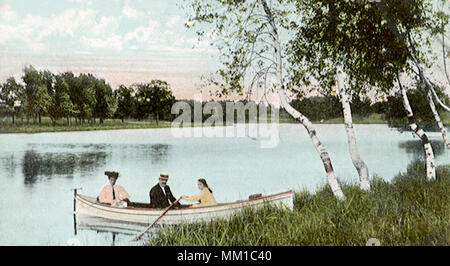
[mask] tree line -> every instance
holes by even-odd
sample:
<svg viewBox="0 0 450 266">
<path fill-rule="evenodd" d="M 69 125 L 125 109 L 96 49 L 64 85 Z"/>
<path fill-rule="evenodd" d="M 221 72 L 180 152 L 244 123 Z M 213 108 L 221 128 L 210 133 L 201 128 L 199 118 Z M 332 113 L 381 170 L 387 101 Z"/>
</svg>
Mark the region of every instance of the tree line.
<svg viewBox="0 0 450 266">
<path fill-rule="evenodd" d="M 171 107 L 176 101 L 167 82 L 153 79 L 150 83 L 135 84 L 131 86 L 120 85 L 118 89 L 114 90 L 102 79 L 98 78 L 91 74 L 82 73 L 77 76 L 70 72 L 54 74 L 47 70 L 39 71 L 30 66 L 23 69 L 22 83 L 18 83 L 13 77 L 8 78 L 0 87 L 0 99 L 5 105 L 4 112 L 12 117 L 13 124 L 16 116 L 26 117 L 28 123 L 32 119 L 41 123 L 41 116 L 49 116 L 54 125 L 58 120 L 65 118 L 69 126 L 73 120 L 78 124 L 95 123 L 98 118 L 100 125 L 106 118 L 114 118 L 122 120 L 129 119 L 141 120 L 152 117 L 157 123 L 161 120 L 172 121 L 176 115 L 171 113 Z M 405 129 L 407 125 L 406 114 L 402 104 L 402 98 L 400 93 L 393 94 L 382 101 L 373 102 L 367 97 L 363 97 L 355 92 L 351 97 L 350 101 L 353 114 L 361 118 L 367 117 L 373 114 L 381 114 L 386 122 L 391 126 Z M 343 113 L 339 96 L 325 93 L 317 96 L 305 97 L 296 97 L 289 104 L 313 121 L 318 122 L 326 120 L 341 118 Z M 435 122 L 432 113 L 428 111 L 428 102 L 425 94 L 421 89 L 410 90 L 409 96 L 410 104 L 416 108 L 415 116 L 417 120 L 426 125 L 431 125 Z M 436 92 L 448 106 L 449 102 L 441 88 L 435 87 Z M 287 119 L 292 118 L 285 110 L 279 110 L 280 116 Z M 220 100 L 214 100 L 222 106 L 222 110 L 226 110 L 226 101 Z M 194 110 L 194 100 L 183 100 L 187 102 Z M 212 115 L 202 113 L 202 122 Z M 443 107 L 437 106 L 438 112 L 444 112 Z M 245 113 L 246 121 L 250 121 L 248 112 Z M 267 110 L 270 114 L 272 106 L 268 106 Z M 247 100 L 240 101 L 247 105 Z M 192 121 L 194 121 L 194 113 L 192 112 Z M 255 113 L 259 117 L 258 108 Z M 204 107 L 206 101 L 201 103 Z"/>
<path fill-rule="evenodd" d="M 101 125 L 106 118 L 117 118 L 121 119 L 130 118 L 140 120 L 152 118 L 158 123 L 160 119 L 165 119 L 170 112 L 171 107 L 175 101 L 170 86 L 166 81 L 154 80 L 148 83 L 138 83 L 128 87 L 122 85 L 116 90 L 112 90 L 111 86 L 103 79 L 97 77 L 92 74 L 80 73 L 77 77 L 72 71 L 56 74 L 47 70 L 39 71 L 32 66 L 28 66 L 23 69 L 22 82 L 16 81 L 14 77 L 8 78 L 0 87 L 0 99 L 3 103 L 6 111 L 12 118 L 13 125 L 17 117 L 26 118 L 28 125 L 31 119 L 40 124 L 42 116 L 49 116 L 54 126 L 59 119 L 65 119 L 70 127 L 74 120 L 76 124 L 95 123 L 97 118 Z"/>
</svg>

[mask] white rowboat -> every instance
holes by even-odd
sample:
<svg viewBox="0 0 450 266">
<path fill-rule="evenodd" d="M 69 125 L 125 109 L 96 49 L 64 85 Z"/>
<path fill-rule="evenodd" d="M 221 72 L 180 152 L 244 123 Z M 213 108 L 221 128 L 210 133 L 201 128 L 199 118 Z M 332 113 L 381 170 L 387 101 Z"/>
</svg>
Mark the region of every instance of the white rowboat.
<svg viewBox="0 0 450 266">
<path fill-rule="evenodd" d="M 162 225 L 168 225 L 184 223 L 192 223 L 202 221 L 209 221 L 215 219 L 227 217 L 231 216 L 247 207 L 255 208 L 268 204 L 281 208 L 293 209 L 293 199 L 294 195 L 292 190 L 288 190 L 280 193 L 265 195 L 259 195 L 248 200 L 229 203 L 219 204 L 215 206 L 191 208 L 170 209 L 158 223 Z M 74 212 L 76 216 L 84 216 L 99 217 L 127 223 L 150 224 L 156 220 L 161 214 L 163 209 L 148 208 L 148 204 L 140 203 L 132 203 L 126 208 L 113 207 L 108 204 L 104 204 L 100 203 L 94 198 L 78 194 L 75 189 L 74 196 Z"/>
</svg>

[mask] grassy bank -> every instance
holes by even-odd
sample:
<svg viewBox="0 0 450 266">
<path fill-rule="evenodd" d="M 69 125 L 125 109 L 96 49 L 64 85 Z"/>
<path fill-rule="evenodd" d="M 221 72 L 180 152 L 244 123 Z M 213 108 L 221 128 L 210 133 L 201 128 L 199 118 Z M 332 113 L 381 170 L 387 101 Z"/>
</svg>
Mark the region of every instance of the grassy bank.
<svg viewBox="0 0 450 266">
<path fill-rule="evenodd" d="M 353 120 L 354 124 L 386 124 L 388 123 L 382 114 L 371 114 L 367 116 L 365 116 L 353 115 Z M 344 119 L 345 118 L 341 117 L 339 118 L 327 119 L 319 121 L 312 121 L 312 123 L 317 124 L 342 124 L 344 123 Z M 441 115 L 442 122 L 447 126 L 450 125 L 450 113 L 448 112 L 443 112 L 439 115 Z M 404 121 L 399 121 L 400 125 L 406 125 L 407 121 L 406 116 Z M 291 119 L 280 119 L 280 121 L 286 122 L 290 120 Z M 419 124 L 423 125 L 423 122 L 419 121 Z"/>
<path fill-rule="evenodd" d="M 69 127 L 65 120 L 58 121 L 54 126 L 49 117 L 43 117 L 41 123 L 33 122 L 28 123 L 19 119 L 14 125 L 9 118 L 8 120 L 0 121 L 0 133 L 31 133 L 54 132 L 79 131 L 107 130 L 128 129 L 140 129 L 163 128 L 167 128 L 171 127 L 171 121 L 160 121 L 157 125 L 155 121 L 142 121 L 126 120 L 123 122 L 117 119 L 107 119 L 101 125 L 97 119 L 95 124 L 86 122 L 82 124 L 77 124 L 73 122 Z M 354 115 L 353 120 L 355 124 L 387 124 L 387 122 L 381 114 L 372 114 L 362 117 Z M 343 124 L 344 122 L 343 118 L 336 118 L 318 121 L 311 121 L 315 124 Z M 290 117 L 280 117 L 278 122 L 284 124 L 299 123 Z M 446 112 L 441 115 L 444 125 L 450 125 L 450 113 Z M 270 119 L 268 119 L 267 123 L 271 123 Z"/>
<path fill-rule="evenodd" d="M 438 168 L 436 181 L 430 182 L 425 181 L 423 163 L 414 163 L 408 169 L 406 173 L 398 175 L 392 182 L 386 182 L 379 178 L 374 178 L 372 185 L 372 192 L 363 192 L 355 185 L 344 185 L 343 189 L 347 197 L 347 202 L 338 202 L 333 196 L 329 187 L 325 187 L 312 194 L 306 192 L 296 193 L 294 203 L 295 207 L 293 211 L 287 210 L 281 210 L 268 206 L 258 210 L 249 209 L 227 220 L 223 219 L 214 222 L 175 226 L 159 231 L 158 235 L 147 244 L 152 245 L 334 245 L 365 245 L 369 238 L 378 238 L 382 245 L 450 245 L 450 166 Z"/>
<path fill-rule="evenodd" d="M 121 120 L 113 119 L 107 119 L 101 125 L 97 119 L 96 124 L 92 123 L 77 124 L 73 122 L 69 127 L 65 121 L 60 121 L 54 126 L 49 118 L 45 117 L 42 120 L 41 124 L 32 122 L 28 123 L 19 120 L 14 124 L 10 121 L 3 121 L 0 125 L 0 133 L 31 133 L 54 132 L 79 131 L 109 130 L 126 129 L 135 129 L 158 128 L 168 128 L 171 126 L 171 122 L 161 121 L 158 124 L 154 121 L 126 121 L 122 122 Z"/>
</svg>

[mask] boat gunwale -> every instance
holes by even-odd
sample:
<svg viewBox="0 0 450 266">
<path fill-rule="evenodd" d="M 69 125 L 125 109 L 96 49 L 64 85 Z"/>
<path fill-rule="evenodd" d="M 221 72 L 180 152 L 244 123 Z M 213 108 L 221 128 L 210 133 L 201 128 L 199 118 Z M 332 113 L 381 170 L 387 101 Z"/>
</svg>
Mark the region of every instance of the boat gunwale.
<svg viewBox="0 0 450 266">
<path fill-rule="evenodd" d="M 218 205 L 193 208 L 180 209 L 170 210 L 166 213 L 166 216 L 192 215 L 213 212 L 227 211 L 229 210 L 240 209 L 244 207 L 249 207 L 251 206 L 264 204 L 264 202 L 269 202 L 267 203 L 285 198 L 292 197 L 293 193 L 293 189 L 282 192 L 268 195 L 258 199 L 252 200 L 246 200 L 234 202 L 218 204 Z M 100 210 L 125 215 L 133 215 L 142 216 L 155 215 L 159 215 L 162 209 L 146 208 L 129 208 L 131 207 L 123 208 L 115 207 L 106 205 L 96 202 L 96 199 L 91 197 L 79 194 L 76 194 L 76 200 L 80 201 L 85 204 L 93 208 L 100 209 Z"/>
</svg>

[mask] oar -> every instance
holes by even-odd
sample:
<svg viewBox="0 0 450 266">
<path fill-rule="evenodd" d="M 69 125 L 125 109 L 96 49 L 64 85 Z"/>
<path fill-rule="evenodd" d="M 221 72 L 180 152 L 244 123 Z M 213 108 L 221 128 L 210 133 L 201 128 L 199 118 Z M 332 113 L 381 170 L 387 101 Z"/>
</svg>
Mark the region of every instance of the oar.
<svg viewBox="0 0 450 266">
<path fill-rule="evenodd" d="M 138 240 L 151 228 L 166 214 L 171 207 L 179 201 L 182 197 L 180 197 L 168 207 L 165 209 L 164 210 L 160 216 L 144 231 L 133 239 L 133 241 L 137 241 Z"/>
</svg>

